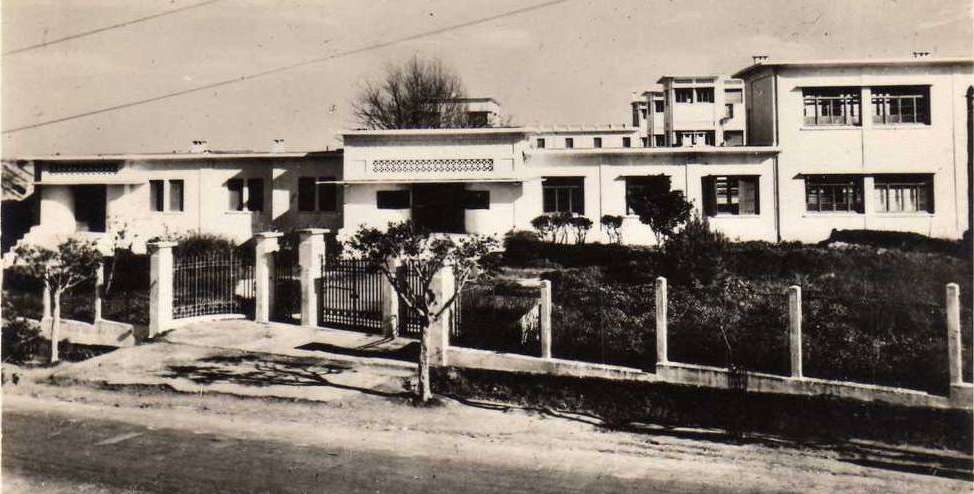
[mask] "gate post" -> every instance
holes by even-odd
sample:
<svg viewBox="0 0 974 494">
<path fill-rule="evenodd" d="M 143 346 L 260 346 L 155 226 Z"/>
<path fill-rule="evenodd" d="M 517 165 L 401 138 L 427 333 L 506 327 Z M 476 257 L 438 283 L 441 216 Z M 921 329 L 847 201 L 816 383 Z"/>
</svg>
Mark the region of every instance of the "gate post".
<svg viewBox="0 0 974 494">
<path fill-rule="evenodd" d="M 439 318 L 429 321 L 427 332 L 431 365 L 438 366 L 447 366 L 447 350 L 449 346 L 449 339 L 450 329 L 453 317 L 453 308 L 446 310 Z M 433 315 L 442 308 L 444 302 L 454 294 L 455 288 L 455 279 L 452 266 L 446 265 L 437 272 L 432 279 L 431 288 L 435 297 L 435 302 L 430 308 Z"/>
<path fill-rule="evenodd" d="M 385 275 L 382 275 L 380 283 L 382 305 L 381 303 L 382 315 L 383 335 L 388 338 L 398 338 L 399 313 L 399 302 L 397 293 L 391 282 L 387 279 Z M 389 268 L 397 277 L 399 265 L 390 263 Z"/>
<path fill-rule="evenodd" d="M 318 326 L 318 297 L 316 281 L 321 275 L 323 258 L 326 254 L 324 236 L 330 230 L 318 228 L 311 228 L 298 231 L 300 237 L 299 250 L 300 277 L 301 287 L 301 325 L 313 327 Z"/>
<path fill-rule="evenodd" d="M 96 273 L 94 293 L 94 322 L 96 323 L 102 319 L 102 300 L 104 288 L 104 273 L 105 275 L 104 259 L 100 260 L 96 269 Z"/>
<path fill-rule="evenodd" d="M 803 378 L 802 345 L 802 313 L 801 290 L 800 286 L 793 285 L 788 288 L 789 323 L 789 337 L 791 377 L 796 378 Z"/>
<path fill-rule="evenodd" d="M 153 337 L 169 328 L 173 319 L 173 285 L 174 265 L 172 248 L 177 244 L 174 242 L 161 241 L 148 243 L 147 246 L 150 253 L 150 319 L 148 331 L 148 338 Z"/>
<path fill-rule="evenodd" d="M 550 280 L 542 280 L 540 283 L 540 293 L 541 297 L 540 304 L 540 327 L 541 349 L 541 357 L 545 359 L 551 359 L 552 355 L 552 328 L 551 324 L 552 306 L 552 289 Z"/>
<path fill-rule="evenodd" d="M 959 285 L 955 283 L 950 283 L 946 285 L 946 317 L 948 352 L 948 363 L 950 386 L 957 385 L 963 383 L 962 360 L 962 351 L 960 321 Z"/>
<path fill-rule="evenodd" d="M 255 255 L 255 322 L 260 323 L 269 323 L 273 306 L 274 289 L 273 276 L 275 267 L 273 253 L 279 251 L 278 239 L 283 233 L 270 231 L 256 234 Z"/>
<path fill-rule="evenodd" d="M 661 276 L 656 279 L 655 289 L 656 335 L 657 365 L 668 363 L 668 357 L 667 340 L 668 336 L 667 331 L 668 318 L 667 313 L 667 279 Z"/>
</svg>

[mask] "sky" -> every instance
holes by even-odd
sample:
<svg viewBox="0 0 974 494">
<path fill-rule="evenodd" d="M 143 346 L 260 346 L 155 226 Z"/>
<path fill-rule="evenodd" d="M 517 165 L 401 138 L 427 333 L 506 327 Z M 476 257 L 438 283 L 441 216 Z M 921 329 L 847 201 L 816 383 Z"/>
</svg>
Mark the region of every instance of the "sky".
<svg viewBox="0 0 974 494">
<path fill-rule="evenodd" d="M 461 75 L 469 96 L 492 96 L 500 101 L 504 112 L 518 125 L 584 125 L 627 122 L 632 92 L 645 90 L 663 75 L 729 74 L 750 64 L 752 55 L 765 54 L 774 59 L 869 58 L 909 57 L 913 51 L 929 51 L 933 57 L 973 57 L 970 0 L 523 0 L 141 0 L 4 0 L 0 6 L 2 29 L 0 144 L 4 158 L 33 155 L 188 151 L 192 139 L 207 139 L 211 149 L 268 150 L 274 138 L 285 137 L 288 148 L 302 151 L 341 147 L 337 136 L 342 130 L 357 127 L 350 105 L 364 81 L 381 77 L 384 68 L 415 55 L 439 58 Z"/>
</svg>

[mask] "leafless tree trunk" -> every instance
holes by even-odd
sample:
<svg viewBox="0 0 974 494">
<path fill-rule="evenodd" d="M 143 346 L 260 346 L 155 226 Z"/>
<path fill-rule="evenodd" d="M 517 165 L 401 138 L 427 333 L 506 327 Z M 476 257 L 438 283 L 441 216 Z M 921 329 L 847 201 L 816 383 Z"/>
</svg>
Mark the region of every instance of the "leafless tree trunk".
<svg viewBox="0 0 974 494">
<path fill-rule="evenodd" d="M 430 362 L 429 349 L 430 327 L 428 325 L 423 328 L 421 337 L 420 352 L 418 365 L 417 386 L 417 391 L 420 402 L 425 403 L 429 401 L 432 397 L 430 378 Z"/>
</svg>

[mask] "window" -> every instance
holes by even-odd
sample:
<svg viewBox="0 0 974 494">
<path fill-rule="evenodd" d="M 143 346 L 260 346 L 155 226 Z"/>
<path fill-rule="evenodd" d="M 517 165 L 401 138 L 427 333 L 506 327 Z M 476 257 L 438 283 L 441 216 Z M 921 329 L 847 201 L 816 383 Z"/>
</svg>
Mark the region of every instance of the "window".
<svg viewBox="0 0 974 494">
<path fill-rule="evenodd" d="M 803 92 L 804 110 L 804 124 L 811 126 L 842 125 L 860 125 L 860 88 L 805 88 Z"/>
<path fill-rule="evenodd" d="M 298 180 L 298 210 L 304 212 L 313 212 L 317 211 L 326 212 L 336 211 L 338 206 L 338 184 L 334 183 L 335 177 L 327 176 L 329 177 L 300 177 Z"/>
<path fill-rule="evenodd" d="M 169 211 L 178 211 L 180 212 L 184 210 L 184 180 L 169 180 Z"/>
<path fill-rule="evenodd" d="M 545 139 L 543 138 L 540 138 L 536 139 L 536 147 L 540 149 L 544 149 L 545 147 Z"/>
<path fill-rule="evenodd" d="M 623 147 L 627 148 L 631 147 L 631 138 L 629 137 L 623 137 L 622 139 L 622 143 Z"/>
<path fill-rule="evenodd" d="M 670 191 L 670 177 L 666 175 L 657 175 L 655 176 L 635 176 L 625 177 L 626 195 L 626 214 L 638 214 L 635 210 L 636 203 L 644 194 L 656 192 L 657 193 L 664 193 Z"/>
<path fill-rule="evenodd" d="M 389 191 L 377 191 L 377 209 L 410 209 L 411 195 L 409 190 L 391 190 Z"/>
<path fill-rule="evenodd" d="M 302 212 L 310 212 L 315 211 L 316 203 L 316 181 L 314 177 L 300 177 L 298 180 L 298 210 Z"/>
<path fill-rule="evenodd" d="M 150 180 L 150 203 L 151 211 L 158 212 L 164 211 L 164 180 Z"/>
<path fill-rule="evenodd" d="M 759 202 L 759 176 L 710 176 L 703 178 L 703 184 L 705 212 L 708 216 L 721 215 L 755 215 L 760 213 Z"/>
<path fill-rule="evenodd" d="M 743 131 L 724 131 L 724 146 L 744 146 L 744 135 Z"/>
<path fill-rule="evenodd" d="M 565 138 L 565 148 L 569 148 L 570 149 L 574 147 L 574 142 L 573 138 Z"/>
<path fill-rule="evenodd" d="M 543 193 L 543 212 L 547 213 L 562 212 L 569 212 L 581 215 L 584 214 L 584 177 L 559 177 L 557 178 L 545 178 L 542 185 Z"/>
<path fill-rule="evenodd" d="M 695 88 L 696 103 L 714 103 L 714 88 Z"/>
<path fill-rule="evenodd" d="M 479 190 L 465 190 L 463 200 L 465 209 L 489 209 L 490 201 L 490 195 L 489 191 Z"/>
<path fill-rule="evenodd" d="M 593 140 L 593 147 L 596 148 L 601 148 L 602 146 L 602 138 L 600 137 L 594 137 Z"/>
<path fill-rule="evenodd" d="M 642 119 L 646 119 L 647 117 L 647 109 L 645 108 L 641 108 L 640 111 L 640 115 Z"/>
<path fill-rule="evenodd" d="M 809 176 L 805 178 L 806 190 L 806 210 L 812 212 L 863 212 L 863 191 L 862 178 L 854 176 Z"/>
<path fill-rule="evenodd" d="M 262 211 L 264 203 L 263 184 L 263 179 L 228 179 L 227 185 L 229 200 L 228 208 L 232 211 Z"/>
<path fill-rule="evenodd" d="M 907 86 L 905 87 L 880 87 L 872 88 L 872 98 L 871 96 L 873 122 L 880 124 L 930 124 L 929 111 L 929 86 Z"/>
<path fill-rule="evenodd" d="M 876 202 L 876 211 L 884 213 L 909 213 L 924 212 L 933 213 L 933 175 L 877 175 L 874 180 L 874 191 Z"/>
<path fill-rule="evenodd" d="M 665 135 L 654 135 L 655 146 L 658 147 L 662 147 L 666 146 L 666 144 Z"/>
<path fill-rule="evenodd" d="M 715 144 L 715 135 L 714 131 L 681 131 L 676 134 L 678 147 L 686 147 L 710 145 L 711 146 Z"/>
<path fill-rule="evenodd" d="M 642 137 L 640 138 L 641 146 L 644 147 L 649 147 L 649 138 L 647 137 Z"/>
<path fill-rule="evenodd" d="M 247 179 L 247 195 L 246 206 L 248 211 L 258 212 L 263 211 L 264 199 L 263 179 Z"/>
<path fill-rule="evenodd" d="M 654 101 L 654 112 L 657 113 L 663 113 L 664 111 L 664 101 L 662 100 L 658 100 Z"/>
<path fill-rule="evenodd" d="M 724 118 L 730 119 L 734 118 L 734 105 L 729 103 L 725 105 Z"/>
<path fill-rule="evenodd" d="M 725 103 L 736 104 L 743 103 L 743 93 L 742 89 L 725 89 Z"/>
<path fill-rule="evenodd" d="M 317 195 L 317 201 L 318 211 L 327 212 L 333 212 L 338 210 L 338 184 L 334 183 L 335 177 L 328 177 L 319 177 L 316 185 Z"/>
<path fill-rule="evenodd" d="M 677 103 L 693 103 L 693 88 L 676 88 L 674 92 L 675 99 Z"/>
<path fill-rule="evenodd" d="M 640 121 L 639 116 L 640 114 L 636 106 L 633 106 L 632 113 L 632 124 L 634 127 L 638 127 L 640 125 Z"/>
</svg>

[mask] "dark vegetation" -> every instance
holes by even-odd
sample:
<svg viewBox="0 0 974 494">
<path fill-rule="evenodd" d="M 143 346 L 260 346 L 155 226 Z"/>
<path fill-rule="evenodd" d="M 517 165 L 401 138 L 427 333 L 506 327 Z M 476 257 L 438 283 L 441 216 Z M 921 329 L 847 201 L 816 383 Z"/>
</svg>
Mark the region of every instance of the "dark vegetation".
<svg viewBox="0 0 974 494">
<path fill-rule="evenodd" d="M 784 374 L 789 372 L 786 287 L 796 285 L 802 287 L 804 372 L 805 376 L 913 388 L 945 395 L 948 383 L 944 284 L 956 281 L 961 287 L 965 380 L 971 380 L 971 265 L 959 243 L 894 232 L 835 232 L 832 239 L 819 245 L 755 242 L 731 243 L 698 220 L 691 220 L 681 231 L 671 236 L 662 249 L 611 244 L 557 245 L 537 241 L 534 232 L 514 232 L 506 237 L 503 262 L 510 268 L 542 269 L 553 284 L 553 356 L 651 369 L 655 366 L 655 277 L 666 276 L 669 284 L 669 360 Z"/>
<path fill-rule="evenodd" d="M 855 457 L 853 439 L 878 440 L 888 444 L 906 444 L 971 452 L 972 436 L 971 411 L 922 409 L 825 397 L 812 397 L 749 393 L 733 390 L 708 389 L 662 383 L 648 383 L 565 377 L 446 367 L 436 369 L 433 379 L 437 393 L 466 400 L 500 401 L 539 410 L 569 418 L 596 418 L 605 426 L 613 429 L 737 443 L 762 442 L 778 447 L 792 439 L 800 446 L 823 446 L 845 453 L 842 457 Z M 941 474 L 970 479 L 972 466 L 969 459 L 957 460 L 954 456 L 914 458 L 934 463 L 926 471 L 939 470 Z M 908 453 L 889 446 L 889 469 L 907 463 Z M 726 432 L 691 430 L 687 427 L 720 428 Z"/>
</svg>

